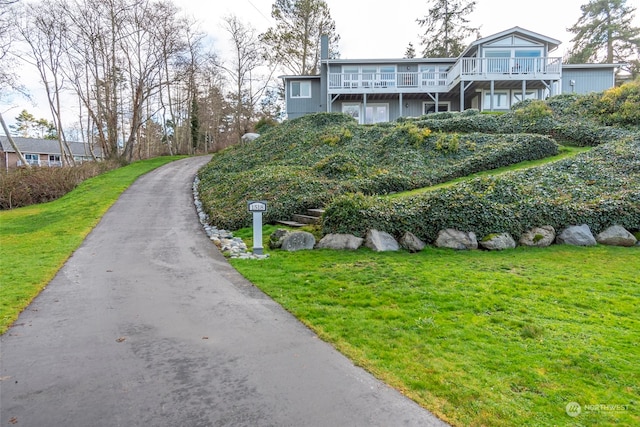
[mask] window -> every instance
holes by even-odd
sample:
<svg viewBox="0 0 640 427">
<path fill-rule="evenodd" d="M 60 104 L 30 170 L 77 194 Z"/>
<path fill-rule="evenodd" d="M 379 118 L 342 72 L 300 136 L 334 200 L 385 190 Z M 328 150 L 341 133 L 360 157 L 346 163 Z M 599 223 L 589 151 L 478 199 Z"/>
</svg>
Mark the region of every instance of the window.
<svg viewBox="0 0 640 427">
<path fill-rule="evenodd" d="M 509 109 L 509 95 L 507 91 L 496 91 L 493 95 L 493 109 Z M 492 98 L 491 97 L 491 92 L 484 92 L 484 97 L 483 110 L 492 110 L 491 102 Z"/>
<path fill-rule="evenodd" d="M 351 116 L 357 120 L 359 124 L 360 122 L 360 104 L 358 103 L 346 103 L 342 105 L 342 112 Z"/>
<path fill-rule="evenodd" d="M 423 114 L 429 114 L 437 112 L 445 112 L 450 111 L 450 102 L 446 101 L 448 102 L 438 102 L 438 107 L 436 112 L 436 103 L 434 102 L 424 102 L 423 105 Z"/>
<path fill-rule="evenodd" d="M 24 155 L 26 161 L 29 165 L 38 166 L 39 164 L 39 155 L 37 154 L 32 154 L 28 153 Z"/>
<path fill-rule="evenodd" d="M 525 49 L 519 48 L 503 48 L 499 49 L 487 49 L 483 52 L 486 59 L 487 72 L 492 73 L 528 73 L 540 71 L 542 50 L 538 48 L 529 48 Z"/>
<path fill-rule="evenodd" d="M 50 155 L 49 154 L 48 159 L 49 166 L 61 166 L 62 164 L 60 155 Z"/>
<path fill-rule="evenodd" d="M 361 103 L 342 103 L 342 112 L 351 116 L 356 119 L 360 124 L 364 123 L 369 124 L 380 123 L 389 121 L 389 104 L 367 104 L 365 113 L 366 117 L 364 119 L 360 116 L 363 109 Z"/>
<path fill-rule="evenodd" d="M 447 67 L 443 66 L 433 65 L 422 65 L 419 67 L 420 73 L 420 82 L 422 86 L 427 86 L 446 85 L 447 73 Z"/>
<path fill-rule="evenodd" d="M 514 104 L 523 100 L 522 93 L 521 91 L 515 91 L 513 92 L 512 103 L 515 103 Z M 536 92 L 534 91 L 526 91 L 524 99 L 526 100 L 533 99 L 537 99 L 538 97 Z"/>
<path fill-rule="evenodd" d="M 367 88 L 393 87 L 396 83 L 396 65 L 390 65 L 380 66 L 374 65 L 368 65 L 364 66 L 345 66 L 342 68 L 344 88 L 356 88 L 360 87 Z"/>
<path fill-rule="evenodd" d="M 389 108 L 388 104 L 368 104 L 366 108 L 365 124 L 383 123 L 389 121 Z"/>
<path fill-rule="evenodd" d="M 311 98 L 311 81 L 291 81 L 291 93 L 290 98 Z"/>
</svg>

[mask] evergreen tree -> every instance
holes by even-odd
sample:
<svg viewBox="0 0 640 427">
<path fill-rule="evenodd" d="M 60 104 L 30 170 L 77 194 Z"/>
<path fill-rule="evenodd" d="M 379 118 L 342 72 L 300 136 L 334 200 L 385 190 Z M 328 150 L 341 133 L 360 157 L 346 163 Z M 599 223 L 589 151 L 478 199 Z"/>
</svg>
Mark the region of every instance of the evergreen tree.
<svg viewBox="0 0 640 427">
<path fill-rule="evenodd" d="M 640 28 L 632 25 L 636 9 L 626 4 L 626 0 L 591 0 L 589 3 L 581 6 L 582 15 L 578 20 L 568 31 L 576 35 L 571 41 L 573 45 L 570 51 L 568 63 L 574 63 L 599 62 L 604 63 L 637 63 L 638 53 L 640 49 Z"/>
<path fill-rule="evenodd" d="M 276 22 L 276 27 L 270 28 L 261 36 L 261 40 L 268 46 L 266 56 L 271 62 L 276 63 L 292 74 L 301 75 L 314 75 L 319 73 L 321 36 L 326 34 L 329 38 L 330 55 L 335 58 L 337 54 L 336 48 L 339 38 L 336 33 L 334 21 L 331 17 L 329 8 L 325 0 L 276 0 L 272 7 L 271 15 Z"/>
<path fill-rule="evenodd" d="M 421 28 L 425 26 L 425 31 L 421 38 L 424 48 L 423 57 L 457 57 L 467 47 L 466 39 L 470 37 L 480 38 L 479 28 L 471 27 L 466 16 L 473 12 L 477 1 L 459 0 L 428 0 L 428 5 L 432 6 L 425 17 L 417 20 Z"/>
<path fill-rule="evenodd" d="M 416 56 L 416 52 L 412 42 L 411 44 L 411 41 L 408 45 L 404 55 L 405 60 L 406 59 L 415 58 Z"/>
</svg>

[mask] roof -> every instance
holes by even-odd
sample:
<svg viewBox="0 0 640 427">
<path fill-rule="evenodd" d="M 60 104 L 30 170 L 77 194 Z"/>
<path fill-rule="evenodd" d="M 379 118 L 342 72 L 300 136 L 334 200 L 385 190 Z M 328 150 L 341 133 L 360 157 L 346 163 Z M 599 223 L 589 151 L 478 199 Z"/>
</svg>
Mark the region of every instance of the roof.
<svg viewBox="0 0 640 427">
<path fill-rule="evenodd" d="M 332 64 L 358 64 L 363 63 L 380 64 L 384 64 L 388 63 L 393 64 L 399 64 L 406 63 L 410 64 L 439 63 L 455 63 L 458 58 L 394 58 L 385 58 L 383 59 L 337 59 L 323 60 Z"/>
<path fill-rule="evenodd" d="M 581 64 L 562 64 L 562 69 L 609 69 L 620 68 L 626 64 L 620 63 L 612 63 L 614 64 L 606 63 L 583 63 Z"/>
<path fill-rule="evenodd" d="M 517 34 L 529 38 L 536 39 L 545 43 L 548 45 L 548 50 L 551 51 L 559 47 L 562 41 L 516 26 L 509 29 L 491 35 L 483 38 L 478 39 L 470 44 L 463 52 L 460 56 L 465 56 L 468 52 L 473 50 L 480 45 L 488 43 L 494 40 L 497 40 L 511 34 Z"/>
<path fill-rule="evenodd" d="M 278 76 L 278 78 L 283 79 L 300 79 L 304 80 L 313 79 L 319 79 L 322 77 L 319 75 L 280 75 L 282 76 Z"/>
<path fill-rule="evenodd" d="M 12 137 L 19 150 L 23 153 L 43 154 L 48 155 L 50 154 L 55 155 L 60 155 L 60 149 L 58 140 L 54 140 L 34 138 Z M 90 156 L 89 148 L 85 142 L 67 142 L 74 156 Z M 0 151 L 13 153 L 15 151 L 9 142 L 6 136 L 0 134 Z M 94 153 L 97 157 L 101 157 L 101 151 L 99 147 L 93 147 Z"/>
</svg>

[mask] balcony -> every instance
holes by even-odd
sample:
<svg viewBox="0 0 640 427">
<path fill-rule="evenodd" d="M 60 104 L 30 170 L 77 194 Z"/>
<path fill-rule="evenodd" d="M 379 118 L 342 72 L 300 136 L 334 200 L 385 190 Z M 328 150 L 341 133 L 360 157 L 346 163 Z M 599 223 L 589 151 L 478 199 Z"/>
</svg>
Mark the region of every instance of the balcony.
<svg viewBox="0 0 640 427">
<path fill-rule="evenodd" d="M 351 93 L 405 93 L 431 91 L 439 91 L 443 92 L 447 90 L 447 72 L 386 72 L 384 73 L 329 73 L 329 92 L 334 94 Z"/>
<path fill-rule="evenodd" d="M 447 71 L 394 72 L 374 73 L 328 73 L 328 89 L 330 94 L 370 93 L 396 93 L 449 92 L 459 81 L 536 80 L 556 80 L 561 78 L 562 58 L 558 57 L 540 57 L 532 58 L 509 57 L 505 58 L 462 58 L 452 67 Z"/>
</svg>

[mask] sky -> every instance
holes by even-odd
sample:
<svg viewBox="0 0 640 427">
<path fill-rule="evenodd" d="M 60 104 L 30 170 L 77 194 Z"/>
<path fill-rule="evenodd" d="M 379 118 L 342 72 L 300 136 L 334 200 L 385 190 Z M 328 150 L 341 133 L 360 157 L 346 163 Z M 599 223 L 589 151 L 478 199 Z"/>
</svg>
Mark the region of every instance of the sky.
<svg viewBox="0 0 640 427">
<path fill-rule="evenodd" d="M 417 52 L 421 52 L 418 34 L 422 31 L 415 19 L 427 15 L 428 5 L 426 0 L 395 0 L 388 2 L 380 0 L 325 0 L 328 5 L 338 33 L 341 37 L 339 48 L 341 59 L 402 58 L 409 43 L 413 43 Z M 479 27 L 483 37 L 517 26 L 560 40 L 562 44 L 556 52 L 561 57 L 569 47 L 572 35 L 565 30 L 577 22 L 581 14 L 580 6 L 589 0 L 476 0 L 475 10 L 468 17 L 472 26 Z M 237 0 L 227 1 L 215 0 L 206 4 L 199 0 L 175 0 L 184 10 L 197 15 L 203 23 L 203 28 L 214 35 L 217 49 L 223 52 L 227 37 L 222 30 L 218 29 L 221 16 L 234 14 L 244 22 L 249 22 L 261 33 L 274 24 L 271 17 L 272 0 Z"/>
<path fill-rule="evenodd" d="M 387 2 L 380 0 L 325 0 L 336 25 L 336 31 L 341 37 L 338 50 L 342 59 L 402 58 L 408 45 L 412 41 L 418 55 L 421 51 L 419 36 L 421 29 L 415 19 L 426 16 L 429 7 L 426 0 L 395 0 Z M 559 48 L 551 55 L 562 56 L 570 49 L 572 34 L 565 30 L 576 23 L 581 15 L 580 5 L 586 4 L 590 0 L 476 0 L 475 11 L 468 16 L 471 26 L 480 27 L 481 36 L 485 37 L 516 26 L 554 38 L 562 42 Z M 202 30 L 211 36 L 214 51 L 222 58 L 228 57 L 228 35 L 222 28 L 222 17 L 236 15 L 241 21 L 254 27 L 258 35 L 275 24 L 271 17 L 271 7 L 275 0 L 172 0 L 176 5 L 200 24 Z M 36 84 L 34 70 L 25 70 L 21 75 L 34 77 L 35 81 L 28 83 L 37 105 L 32 105 L 26 100 L 14 96 L 11 100 L 0 99 L 0 110 L 10 125 L 22 109 L 26 109 L 37 117 L 50 118 L 46 102 Z M 640 7 L 635 14 L 634 25 L 640 26 Z M 627 4 L 632 5 L 635 0 L 629 0 Z"/>
</svg>

